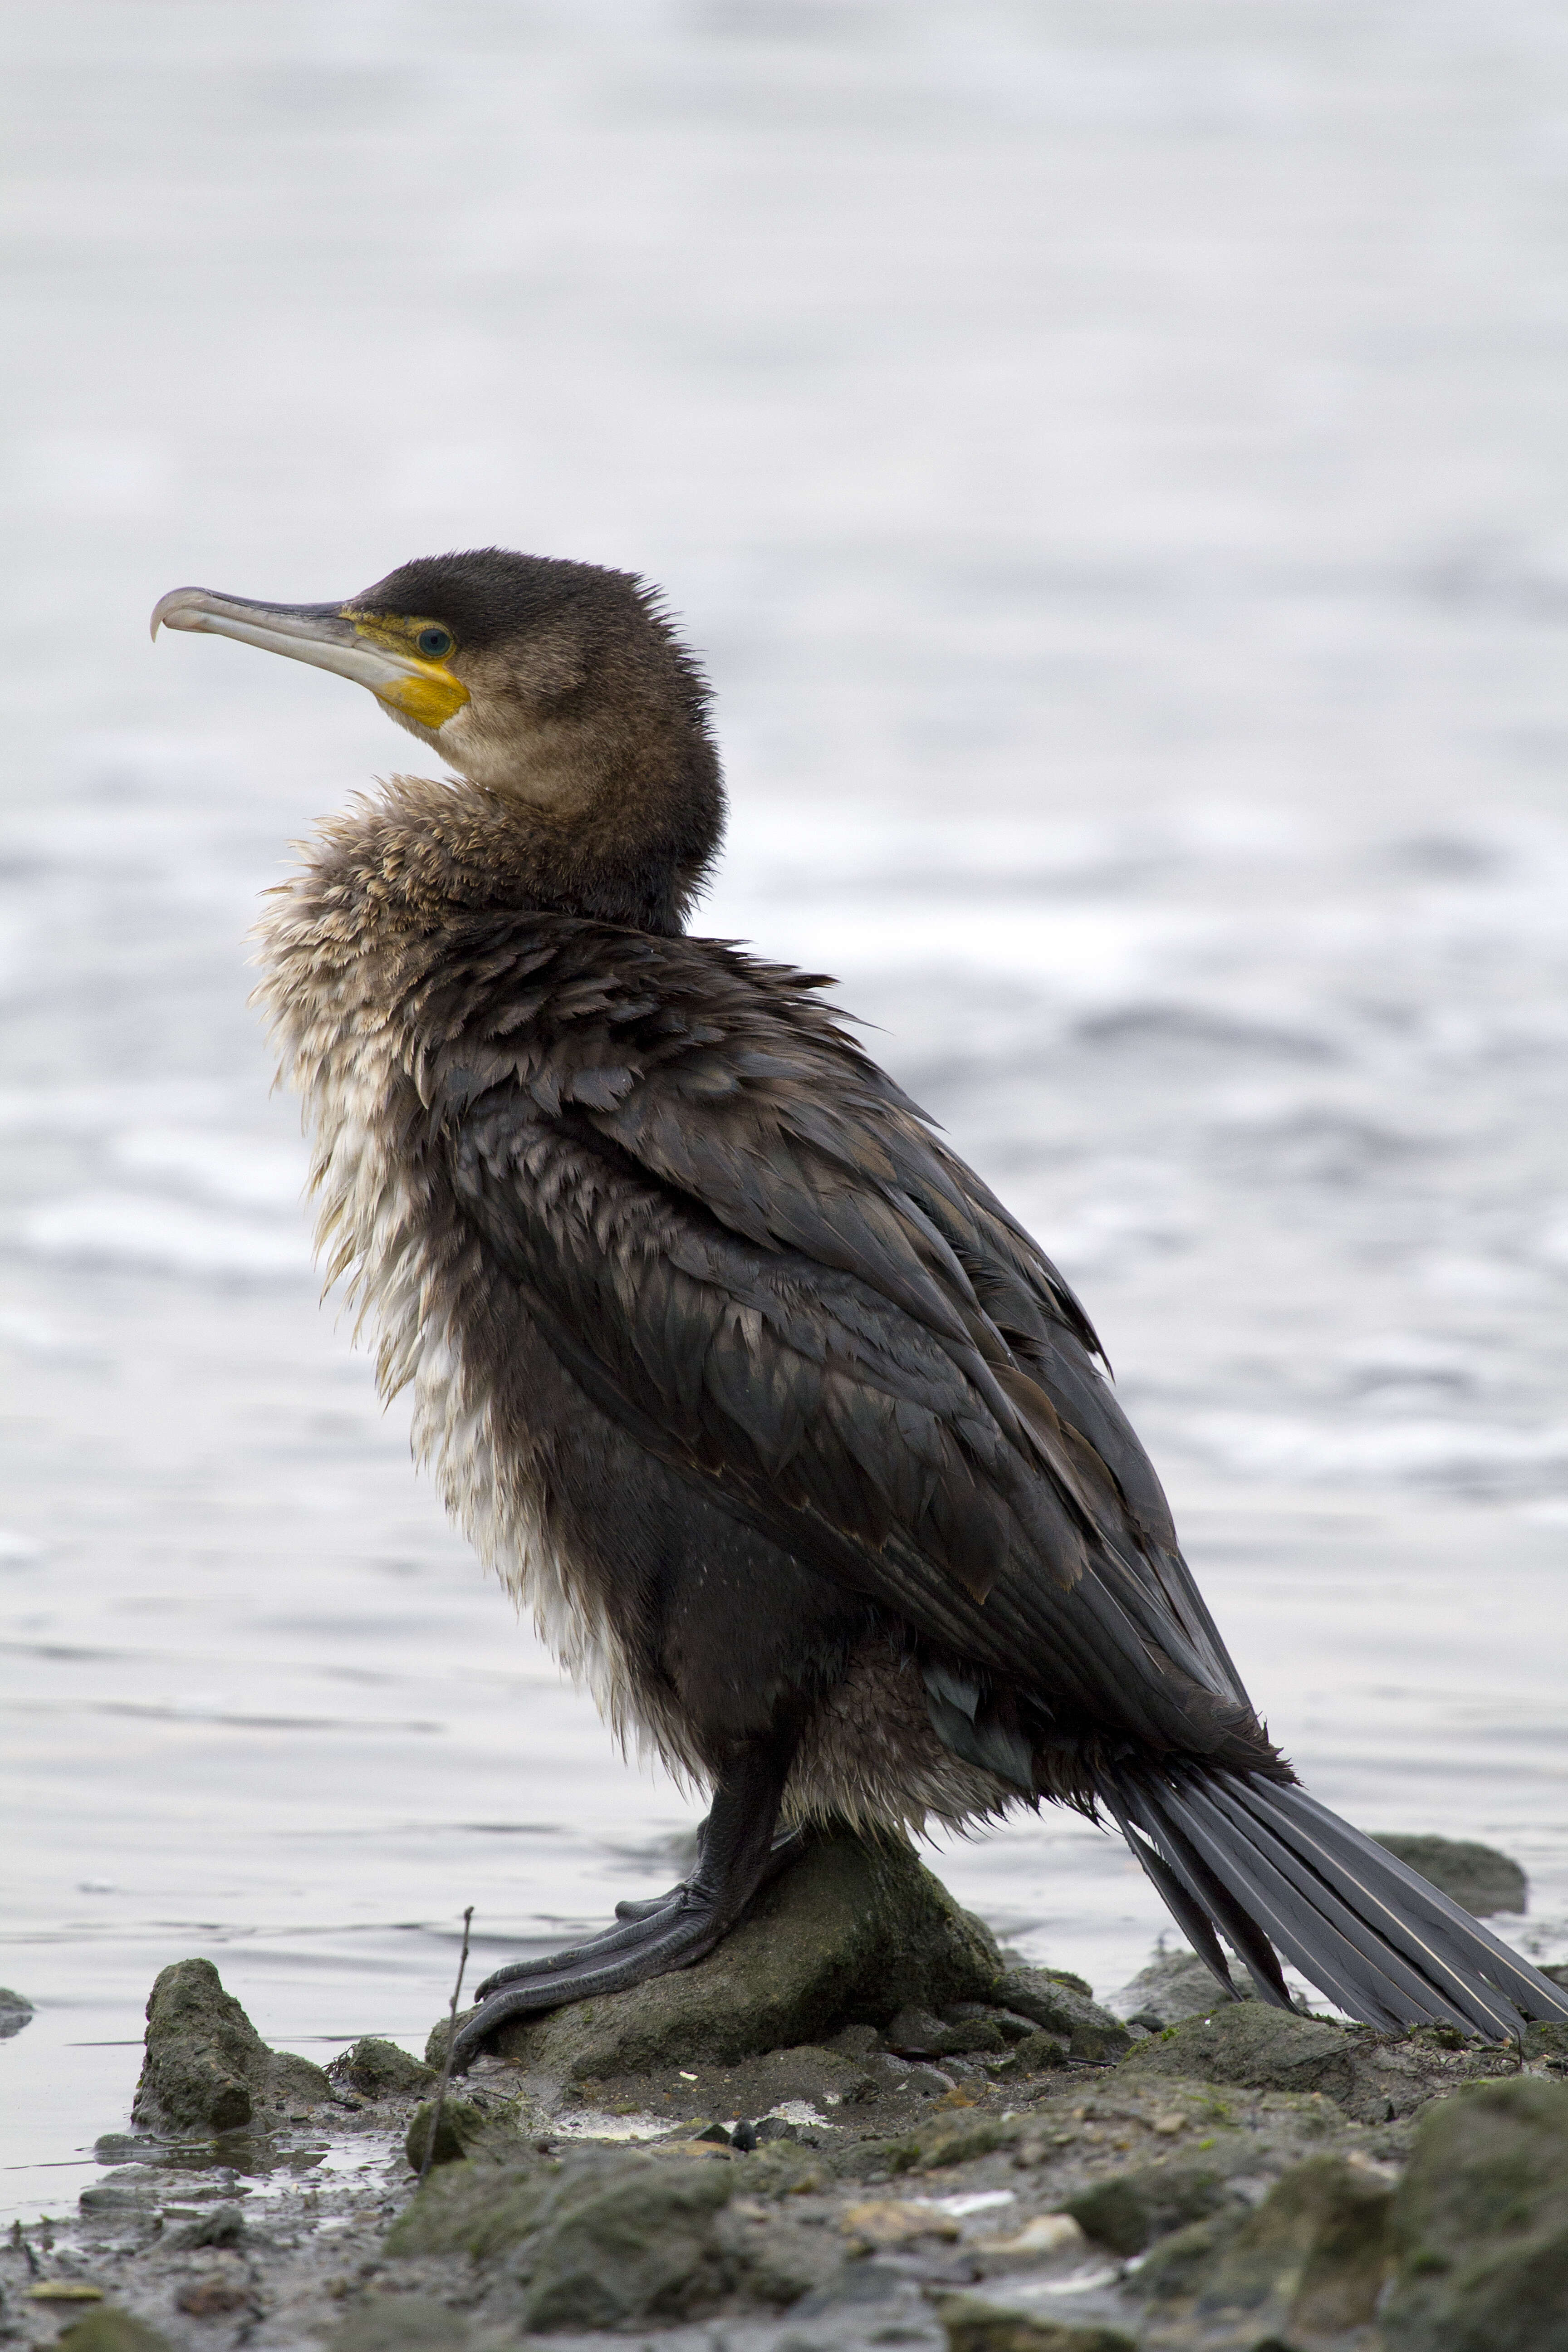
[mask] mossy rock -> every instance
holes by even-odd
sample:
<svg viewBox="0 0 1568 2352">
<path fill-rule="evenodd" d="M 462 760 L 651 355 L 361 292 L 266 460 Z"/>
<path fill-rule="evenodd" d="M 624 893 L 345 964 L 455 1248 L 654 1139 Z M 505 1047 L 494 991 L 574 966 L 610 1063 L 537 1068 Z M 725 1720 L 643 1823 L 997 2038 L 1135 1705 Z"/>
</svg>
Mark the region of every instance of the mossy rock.
<svg viewBox="0 0 1568 2352">
<path fill-rule="evenodd" d="M 1256 2162 L 1255 2149 L 1243 2135 L 1226 2135 L 1226 2146 L 1210 2160 L 1195 2158 L 1139 2167 L 1095 2183 L 1065 2201 L 1062 2210 L 1078 2221 L 1087 2236 L 1123 2258 L 1141 2254 L 1155 2241 L 1237 2204 L 1228 2176 Z"/>
<path fill-rule="evenodd" d="M 404 2096 L 433 2086 L 435 2071 L 401 2049 L 397 2044 L 378 2037 L 365 2036 L 338 2055 L 326 2071 L 331 2082 L 350 2087 L 371 2100 Z"/>
<path fill-rule="evenodd" d="M 583 2001 L 500 2029 L 492 2045 L 499 2055 L 551 2079 L 577 2081 L 649 2073 L 693 2061 L 726 2064 L 777 2049 L 821 2042 L 851 2021 L 884 2025 L 899 2010 L 995 2000 L 1002 1959 L 988 1929 L 963 1910 L 901 1840 L 860 1838 L 847 1832 L 819 1841 L 763 1895 L 753 1911 L 702 1961 L 619 1994 Z M 432 2034 L 426 2056 L 438 2064 L 446 2042 L 445 2023 Z"/>
<path fill-rule="evenodd" d="M 1356 2058 L 1365 2036 L 1359 2032 L 1259 2003 L 1226 2000 L 1217 1995 L 1213 2012 L 1187 2020 L 1135 2046 L 1121 2070 L 1131 2077 L 1166 2076 L 1293 2093 L 1321 2092 L 1342 2102 L 1356 2093 Z"/>
<path fill-rule="evenodd" d="M 386 2253 L 397 2257 L 465 2252 L 480 2264 L 497 2259 L 528 2238 L 546 2210 L 552 2185 L 563 2171 L 563 2160 L 521 2154 L 505 2164 L 464 2158 L 434 2173 L 386 2233 Z"/>
<path fill-rule="evenodd" d="M 405 2138 L 405 2154 L 410 2169 L 417 2173 L 425 2168 L 427 2150 L 432 2167 L 460 2161 L 479 2150 L 495 2137 L 497 2126 L 493 2114 L 450 2094 L 443 2101 L 426 2101 L 416 2110 Z M 434 2148 L 430 2145 L 434 2129 Z"/>
<path fill-rule="evenodd" d="M 509 2277 L 521 2286 L 520 2318 L 529 2332 L 604 2329 L 692 2318 L 721 2305 L 734 2283 L 734 2263 L 716 2223 L 733 2189 L 732 2168 L 721 2162 L 670 2161 L 600 2150 L 582 2150 L 557 2163 L 493 2164 L 473 2159 L 447 2167 L 426 2184 L 387 2236 L 387 2252 L 394 2255 L 468 2253 L 481 2267 L 504 2261 Z"/>
<path fill-rule="evenodd" d="M 1435 1835 L 1388 1834 L 1378 1835 L 1375 1842 L 1475 1916 L 1487 1917 L 1501 1912 L 1525 1913 L 1528 1902 L 1528 1881 L 1522 1868 L 1508 1855 L 1478 1842 L 1451 1840 Z"/>
<path fill-rule="evenodd" d="M 1190 2320 L 1203 2341 L 1258 2345 L 1331 2342 L 1370 2325 L 1392 2263 L 1391 2192 L 1374 2179 L 1334 2157 L 1312 2158 L 1286 2173 L 1255 2212 L 1224 2212 L 1173 2234 L 1158 2246 L 1126 2284 L 1130 2293 L 1160 2305 L 1190 2305 Z"/>
<path fill-rule="evenodd" d="M 0 2039 L 9 2038 L 19 2032 L 31 2020 L 35 2013 L 35 2005 L 28 1998 L 8 1988 L 0 1987 Z"/>
<path fill-rule="evenodd" d="M 275 2053 L 258 2034 L 238 2000 L 225 1990 L 215 1965 L 203 1958 L 172 1963 L 159 1973 L 148 2000 L 144 2061 L 132 2107 L 136 2119 L 226 2131 L 249 2126 L 262 2110 L 313 2105 L 331 2096 L 331 2085 L 323 2071 L 292 2053 Z"/>
<path fill-rule="evenodd" d="M 1519 2061 L 1513 2048 L 1481 2042 L 1446 2026 L 1422 2028 L 1404 2037 L 1388 2037 L 1363 2026 L 1343 2026 L 1256 2002 L 1221 2002 L 1209 2016 L 1189 2019 L 1139 2044 L 1122 2066 L 1131 2081 L 1164 2076 L 1296 2094 L 1321 2094 L 1354 2121 L 1378 2126 L 1417 2114 L 1432 2098 L 1448 2095 L 1470 2081 L 1514 2074 Z"/>
<path fill-rule="evenodd" d="M 167 2336 L 123 2309 L 107 2304 L 98 2307 L 58 2337 L 58 2352 L 175 2352 Z"/>
<path fill-rule="evenodd" d="M 1198 2294 L 1196 2308 L 1201 2320 L 1228 2316 L 1273 2328 L 1285 2340 L 1332 2338 L 1370 2324 L 1390 2265 L 1389 2216 L 1392 2195 L 1384 2184 L 1333 2157 L 1311 2158 L 1287 2173 L 1259 2207 L 1231 2235 Z"/>
<path fill-rule="evenodd" d="M 1568 2086 L 1528 2076 L 1473 2086 L 1425 2114 L 1392 2210 L 1397 2271 L 1380 2320 L 1388 2352 L 1568 2352 Z"/>
<path fill-rule="evenodd" d="M 1082 1980 L 1069 1980 L 1060 1973 L 1030 1967 L 1016 1967 L 1004 1972 L 994 1983 L 991 1997 L 999 2006 L 1026 2019 L 1050 2034 L 1065 2036 L 1071 2057 L 1100 2063 L 1121 2056 L 1134 2045 L 1123 2022 L 1074 1987 Z"/>
<path fill-rule="evenodd" d="M 1207 2015 L 1228 1998 L 1209 1968 L 1193 1952 L 1184 1948 L 1157 1951 L 1142 1969 L 1112 1997 L 1118 2016 L 1156 2031 L 1195 2015 Z M 1244 1969 L 1236 1969 L 1237 1990 L 1242 2000 L 1255 1999 L 1255 1989 Z"/>
<path fill-rule="evenodd" d="M 1138 2352 L 1134 2339 L 1119 2328 L 1095 2322 L 1079 2323 L 1027 2315 L 976 2295 L 963 2294 L 945 2297 L 937 2306 L 951 2352 Z"/>
<path fill-rule="evenodd" d="M 359 2309 L 353 2312 L 328 2339 L 331 2352 L 460 2352 L 469 2340 L 469 2323 L 464 2315 L 424 2294 L 373 2294 Z"/>
</svg>

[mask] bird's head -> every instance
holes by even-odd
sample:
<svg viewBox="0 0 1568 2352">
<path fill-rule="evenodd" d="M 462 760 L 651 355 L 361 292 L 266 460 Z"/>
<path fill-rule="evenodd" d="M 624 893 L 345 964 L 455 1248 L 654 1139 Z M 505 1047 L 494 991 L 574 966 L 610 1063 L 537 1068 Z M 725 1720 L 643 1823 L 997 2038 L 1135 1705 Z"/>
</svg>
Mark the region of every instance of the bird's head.
<svg viewBox="0 0 1568 2352">
<path fill-rule="evenodd" d="M 623 911 L 624 886 L 595 893 L 589 884 L 595 865 L 640 863 L 650 886 L 668 868 L 667 897 L 677 921 L 713 857 L 722 831 L 723 793 L 706 713 L 709 691 L 698 665 L 678 640 L 654 593 L 634 575 L 586 564 L 490 549 L 413 560 L 343 604 L 290 604 L 259 602 L 191 586 L 172 591 L 155 606 L 151 626 L 221 635 L 335 672 L 367 687 L 393 719 L 436 750 L 458 775 L 506 807 L 574 884 L 559 894 L 586 911 Z"/>
</svg>

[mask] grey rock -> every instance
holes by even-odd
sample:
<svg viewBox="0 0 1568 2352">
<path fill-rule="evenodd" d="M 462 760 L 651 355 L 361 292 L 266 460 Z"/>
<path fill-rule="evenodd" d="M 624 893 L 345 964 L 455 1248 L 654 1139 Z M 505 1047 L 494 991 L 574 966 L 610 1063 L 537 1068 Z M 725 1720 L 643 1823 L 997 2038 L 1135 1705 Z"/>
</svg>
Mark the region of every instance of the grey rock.
<svg viewBox="0 0 1568 2352">
<path fill-rule="evenodd" d="M 852 2057 L 864 2059 L 883 2052 L 885 2036 L 875 2027 L 868 2024 L 858 2023 L 846 2026 L 831 2038 L 830 2047 L 836 2052 Z"/>
<path fill-rule="evenodd" d="M 429 2156 L 433 2167 L 461 2161 L 491 2138 L 496 2127 L 492 2113 L 449 2093 L 443 2101 L 425 2101 L 412 2116 L 405 2140 L 405 2154 L 410 2168 L 417 2173 L 423 2168 L 434 2129 L 434 2147 Z"/>
<path fill-rule="evenodd" d="M 793 2305 L 808 2294 L 832 2294 L 843 2279 L 847 2266 L 844 2242 L 837 2233 L 803 2224 L 780 2212 L 740 2215 L 728 2209 L 719 2216 L 715 2227 L 716 2241 L 724 2255 L 735 2293 L 754 2303 L 779 2307 Z"/>
<path fill-rule="evenodd" d="M 1071 2037 L 1037 2030 L 1012 2046 L 1007 2072 L 1016 2067 L 1019 2074 L 1027 2074 L 1063 2068 L 1072 2052 Z"/>
<path fill-rule="evenodd" d="M 1568 2346 L 1568 2085 L 1528 2076 L 1475 2086 L 1424 2115 L 1392 2209 L 1394 2282 L 1380 2315 L 1387 2352 L 1563 2352 Z"/>
<path fill-rule="evenodd" d="M 737 2282 L 733 2248 L 721 2236 L 716 2221 L 732 2193 L 731 2166 L 721 2158 L 678 2161 L 584 2149 L 557 2164 L 488 2165 L 475 2160 L 451 2166 L 428 2182 L 388 2236 L 388 2251 L 402 2254 L 468 2252 L 481 2265 L 506 2258 L 508 2273 L 521 2286 L 520 2318 L 529 2331 L 585 2330 L 690 2318 L 719 2306 Z"/>
<path fill-rule="evenodd" d="M 1527 2060 L 1544 2060 L 1550 2069 L 1558 2074 L 1568 2071 L 1568 2023 L 1553 2021 L 1537 2021 L 1527 2024 L 1522 2039 L 1522 2047 Z"/>
<path fill-rule="evenodd" d="M 981 2003 L 958 2005 L 972 2013 L 945 2019 L 911 2005 L 901 2009 L 886 2025 L 886 2040 L 890 2050 L 900 2055 L 913 2057 L 937 2057 L 984 2052 L 1001 2052 L 1008 2043 L 994 2016 Z"/>
<path fill-rule="evenodd" d="M 159 1973 L 148 2001 L 144 2062 L 132 2112 L 138 2122 L 205 2126 L 216 2132 L 242 2128 L 265 2113 L 313 2105 L 331 2095 L 324 2072 L 294 2054 L 275 2053 L 259 2038 L 238 2001 L 224 1990 L 216 1968 L 207 1959 L 194 1958 L 171 1964 Z"/>
<path fill-rule="evenodd" d="M 524 2148 L 504 2164 L 467 2158 L 435 2172 L 386 2233 L 386 2253 L 395 2257 L 467 2253 L 479 2264 L 494 2262 L 525 2241 L 537 2226 L 566 2164 Z M 603 2161 L 593 2152 L 575 2162 Z"/>
<path fill-rule="evenodd" d="M 1474 1916 L 1484 1917 L 1501 1912 L 1525 1913 L 1528 1902 L 1528 1881 L 1522 1868 L 1510 1857 L 1482 1843 L 1426 1835 L 1389 1834 L 1379 1835 L 1374 1841 Z"/>
<path fill-rule="evenodd" d="M 0 2039 L 10 2038 L 18 2032 L 28 2023 L 35 2013 L 34 2004 L 26 1997 L 7 1988 L 0 1987 Z"/>
<path fill-rule="evenodd" d="M 1154 2242 L 1217 2212 L 1237 2208 L 1237 2199 L 1230 2185 L 1231 2176 L 1256 2159 L 1241 2135 L 1226 2135 L 1226 2146 L 1209 2159 L 1202 2158 L 1137 2167 L 1098 2182 L 1064 2201 L 1062 2210 L 1077 2220 L 1088 2237 L 1124 2258 L 1142 2253 Z"/>
<path fill-rule="evenodd" d="M 955 2087 L 956 2075 L 931 2062 L 900 2058 L 889 2053 L 874 2056 L 867 2062 L 883 2089 L 913 2092 L 921 2096 L 940 2096 Z"/>
<path fill-rule="evenodd" d="M 171 2235 L 167 2242 L 177 2250 L 187 2251 L 207 2248 L 226 2249 L 239 2246 L 246 2239 L 245 2217 L 238 2206 L 220 2205 Z"/>
<path fill-rule="evenodd" d="M 57 2339 L 59 2352 L 175 2352 L 167 2336 L 121 2308 L 105 2304 L 71 2326 Z"/>
<path fill-rule="evenodd" d="M 908 2004 L 897 2012 L 888 2022 L 885 2032 L 889 2046 L 897 2054 L 920 2056 L 935 2054 L 945 2029 L 942 2021 L 933 2012 Z"/>
<path fill-rule="evenodd" d="M 408 2054 L 395 2044 L 379 2037 L 362 2037 L 332 2060 L 326 2072 L 331 2082 L 351 2087 L 371 2100 L 405 2095 L 433 2086 L 435 2071 Z"/>
<path fill-rule="evenodd" d="M 1028 2020 L 1040 2028 L 1067 2039 L 1072 2057 L 1101 2063 L 1120 2056 L 1132 2047 L 1132 2039 L 1121 2021 L 1056 1973 L 1033 1967 L 1018 1967 L 1001 1973 L 992 1987 L 994 2004 Z"/>
<path fill-rule="evenodd" d="M 1254 2002 L 1220 2001 L 1210 2015 L 1189 2019 L 1139 2044 L 1121 2069 L 1131 2082 L 1166 2076 L 1257 2089 L 1325 2095 L 1356 2121 L 1377 2125 L 1414 2114 L 1434 2096 L 1456 2090 L 1468 2079 L 1513 2072 L 1518 2062 L 1512 2051 L 1465 2041 L 1449 2028 L 1422 2029 L 1402 2040 L 1390 2041 L 1363 2027 L 1345 2027 Z"/>
<path fill-rule="evenodd" d="M 884 2168 L 889 2174 L 914 2169 L 939 2169 L 977 2159 L 1002 2147 L 1015 2145 L 1022 2136 L 1023 2126 L 1016 2120 L 978 2111 L 931 2120 L 897 2140 L 880 2143 Z"/>
<path fill-rule="evenodd" d="M 1119 2328 L 1093 2321 L 1079 2323 L 1026 2315 L 970 2294 L 944 2297 L 938 2307 L 950 2352 L 1138 2352 L 1134 2339 Z"/>
<path fill-rule="evenodd" d="M 1373 2178 L 1330 2155 L 1310 2159 L 1288 2171 L 1254 2212 L 1222 2216 L 1170 2237 L 1127 2282 L 1128 2291 L 1160 2306 L 1187 2304 L 1201 2341 L 1251 2346 L 1332 2342 L 1371 2325 L 1392 2261 L 1391 2192 Z"/>
<path fill-rule="evenodd" d="M 1139 2045 L 1124 2063 L 1128 2076 L 1167 2075 L 1248 2087 L 1295 2092 L 1321 2092 L 1342 2100 L 1352 2090 L 1358 2034 L 1352 2030 L 1265 2006 L 1217 2000 L 1212 2012 L 1185 2021 Z"/>
<path fill-rule="evenodd" d="M 1037 2030 L 1034 2021 L 1005 2008 L 994 2007 L 988 2011 L 1007 2042 L 1015 2043 L 1027 2038 Z"/>
<path fill-rule="evenodd" d="M 379 2294 L 371 2297 L 328 2338 L 331 2352 L 460 2352 L 469 2340 L 469 2326 L 462 2315 L 431 2298 L 416 2294 Z"/>
<path fill-rule="evenodd" d="M 903 2298 L 903 2283 L 898 2274 L 876 2261 L 847 2263 L 831 2283 L 803 2298 L 791 2315 L 795 2319 L 814 2319 L 823 2315 L 842 2325 L 856 2307 L 885 2305 Z M 847 2327 L 841 2336 L 835 2327 L 826 2336 L 801 2336 L 792 2334 L 782 2340 L 777 2352 L 816 2352 L 825 2342 L 836 2347 L 852 2339 Z M 907 2325 L 910 2315 L 907 2308 L 897 2315 L 889 2333 L 879 2325 L 871 2341 L 903 2343 L 922 2338 L 926 2331 Z"/>
<path fill-rule="evenodd" d="M 132 2164 L 110 2170 L 80 2191 L 79 2202 L 83 2211 L 93 2214 L 109 2214 L 154 2210 L 168 2192 L 167 2183 L 147 2167 Z"/>
<path fill-rule="evenodd" d="M 1209 1969 L 1196 1955 L 1184 1948 L 1156 1953 L 1142 1969 L 1108 2000 L 1107 2006 L 1121 2021 L 1139 2022 L 1156 2030 L 1195 2015 L 1206 2014 L 1226 1998 Z M 1244 2000 L 1255 1998 L 1254 1990 L 1243 1969 L 1236 1971 L 1237 1990 Z"/>
<path fill-rule="evenodd" d="M 163 2142 L 148 2134 L 110 2133 L 100 2136 L 94 2144 L 94 2159 L 101 2165 L 134 2163 L 162 2164 L 167 2160 L 168 2149 Z"/>
<path fill-rule="evenodd" d="M 821 2041 L 851 2021 L 882 2023 L 910 2005 L 934 2011 L 946 2002 L 987 2000 L 1001 1970 L 998 1951 L 988 1931 L 960 1906 L 904 1843 L 840 1833 L 817 1843 L 766 1892 L 752 1913 L 703 1961 L 622 1993 L 575 2004 L 502 2029 L 494 2045 L 500 2055 L 550 2078 L 581 2080 L 652 2072 L 700 2059 L 726 2065 L 752 2054 Z M 444 2023 L 433 2034 L 426 2056 L 437 2063 L 447 2038 Z"/>
</svg>

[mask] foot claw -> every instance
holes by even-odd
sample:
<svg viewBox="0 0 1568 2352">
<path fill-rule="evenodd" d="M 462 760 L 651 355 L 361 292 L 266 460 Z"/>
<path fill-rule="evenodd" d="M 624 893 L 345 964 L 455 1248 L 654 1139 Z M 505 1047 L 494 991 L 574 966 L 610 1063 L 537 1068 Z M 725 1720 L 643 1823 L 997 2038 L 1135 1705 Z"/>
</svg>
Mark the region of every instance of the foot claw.
<svg viewBox="0 0 1568 2352">
<path fill-rule="evenodd" d="M 521 1963 L 496 1972 L 479 1989 L 479 2006 L 458 2030 L 454 2042 L 454 2071 L 463 2072 L 496 2032 L 511 2020 L 538 2014 L 570 2002 L 620 1990 L 699 1959 L 719 1941 L 727 1925 L 711 1903 L 694 1899 L 684 1889 L 679 1902 L 664 1901 L 649 1917 L 630 1923 L 552 1961 Z"/>
<path fill-rule="evenodd" d="M 596 1995 L 616 1992 L 700 1959 L 742 1916 L 757 1892 L 795 1859 L 805 1839 L 801 1829 L 774 1839 L 779 1803 L 794 1747 L 794 1734 L 741 1750 L 723 1774 L 700 1835 L 700 1862 L 689 1879 L 661 1898 L 617 1905 L 616 1925 L 574 1948 L 540 1959 L 518 1962 L 494 1971 L 479 1988 L 479 2006 L 454 2036 L 453 2064 L 460 2072 L 506 2022 Z"/>
<path fill-rule="evenodd" d="M 648 1904 L 632 1906 L 630 1916 L 623 1916 L 617 1908 L 619 1924 L 574 1948 L 538 1958 L 508 1964 L 491 1973 L 478 1989 L 477 1997 L 481 2003 L 500 1987 L 530 1981 L 542 1982 L 595 1963 L 606 1962 L 621 1952 L 636 1948 L 646 1937 L 648 1921 L 668 1914 L 673 1919 L 686 1896 L 687 1889 L 680 1888 Z"/>
</svg>

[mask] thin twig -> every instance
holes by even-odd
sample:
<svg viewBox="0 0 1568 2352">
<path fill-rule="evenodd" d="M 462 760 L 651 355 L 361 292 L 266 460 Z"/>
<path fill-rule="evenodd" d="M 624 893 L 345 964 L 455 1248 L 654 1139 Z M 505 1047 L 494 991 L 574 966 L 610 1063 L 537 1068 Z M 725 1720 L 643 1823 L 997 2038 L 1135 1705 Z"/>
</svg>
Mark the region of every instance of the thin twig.
<svg viewBox="0 0 1568 2352">
<path fill-rule="evenodd" d="M 450 2028 L 431 2122 L 420 2167 L 417 2185 L 423 2188 L 431 2168 L 446 2099 L 452 2075 L 456 2040 L 456 2019 L 469 1948 L 469 1931 L 475 1907 L 470 1905 L 464 1912 L 464 1927 L 459 1962 L 449 2010 Z"/>
</svg>

